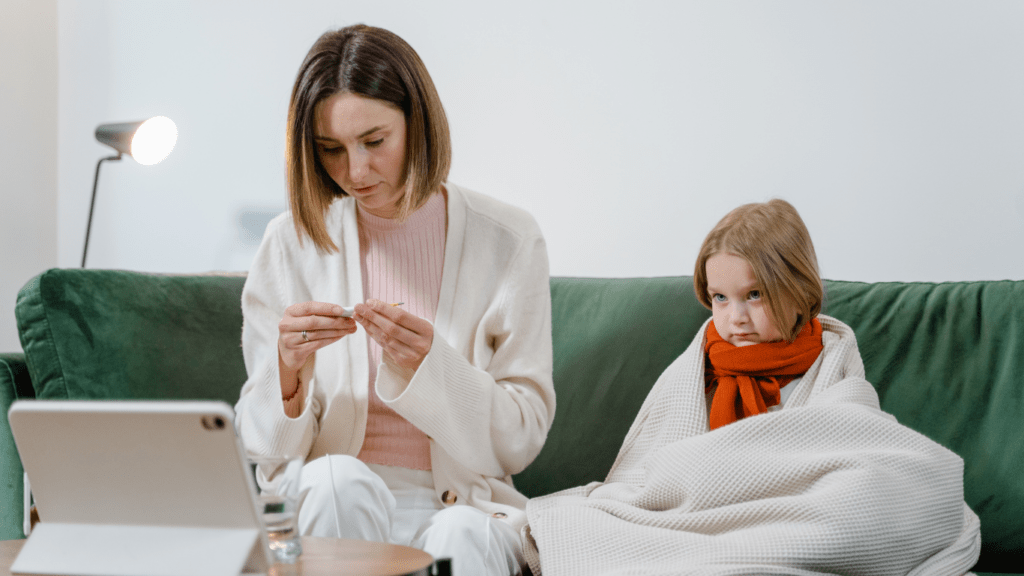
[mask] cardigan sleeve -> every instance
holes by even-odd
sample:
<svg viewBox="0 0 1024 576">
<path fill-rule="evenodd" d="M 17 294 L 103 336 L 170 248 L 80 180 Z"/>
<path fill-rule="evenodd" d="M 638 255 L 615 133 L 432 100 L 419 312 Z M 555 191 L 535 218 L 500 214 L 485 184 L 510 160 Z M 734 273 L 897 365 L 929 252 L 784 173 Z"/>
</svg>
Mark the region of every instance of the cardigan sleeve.
<svg viewBox="0 0 1024 576">
<path fill-rule="evenodd" d="M 256 454 L 307 454 L 318 432 L 318 416 L 320 408 L 313 395 L 312 367 L 314 355 L 300 373 L 304 397 L 303 408 L 297 419 L 285 415 L 280 386 L 278 360 L 278 325 L 286 309 L 294 298 L 293 276 L 297 273 L 296 267 L 291 265 L 285 239 L 281 238 L 282 229 L 290 225 L 290 220 L 280 219 L 271 224 L 250 269 L 242 294 L 242 309 L 243 317 L 242 344 L 244 360 L 248 378 L 242 388 L 235 410 L 235 428 L 247 451 Z"/>
<path fill-rule="evenodd" d="M 377 392 L 383 401 L 425 433 L 465 468 L 482 475 L 499 478 L 522 471 L 540 452 L 554 416 L 555 398 L 552 375 L 551 299 L 547 253 L 543 237 L 538 231 L 525 238 L 504 274 L 500 289 L 477 328 L 472 344 L 472 361 L 435 331 L 431 349 L 416 371 L 404 370 L 385 358 L 378 371 Z"/>
</svg>

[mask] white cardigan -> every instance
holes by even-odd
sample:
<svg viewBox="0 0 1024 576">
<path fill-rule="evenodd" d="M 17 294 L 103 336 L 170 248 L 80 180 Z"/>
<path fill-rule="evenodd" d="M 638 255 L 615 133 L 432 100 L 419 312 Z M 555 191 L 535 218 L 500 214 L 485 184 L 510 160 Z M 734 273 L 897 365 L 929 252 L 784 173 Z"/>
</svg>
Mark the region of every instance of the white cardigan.
<svg viewBox="0 0 1024 576">
<path fill-rule="evenodd" d="M 554 416 L 549 270 L 545 242 L 535 220 L 526 212 L 477 193 L 446 183 L 448 219 L 443 271 L 431 350 L 414 373 L 385 360 L 379 365 L 375 387 L 381 400 L 429 436 L 436 495 L 446 504 L 467 504 L 504 519 L 518 529 L 525 521 L 525 497 L 513 488 L 510 476 L 523 470 L 540 452 Z M 319 253 L 310 239 L 297 236 L 290 213 L 281 214 L 269 224 L 244 286 L 242 346 L 248 377 L 236 406 L 236 428 L 248 452 L 259 454 L 304 453 L 309 461 L 327 454 L 358 455 L 364 439 L 368 401 L 367 335 L 362 329 L 314 353 L 300 372 L 305 394 L 302 413 L 295 419 L 285 416 L 278 373 L 278 325 L 288 305 L 311 300 L 350 305 L 363 301 L 355 201 L 343 196 L 332 203 L 326 215 L 327 229 L 340 250 L 331 254 Z"/>
</svg>

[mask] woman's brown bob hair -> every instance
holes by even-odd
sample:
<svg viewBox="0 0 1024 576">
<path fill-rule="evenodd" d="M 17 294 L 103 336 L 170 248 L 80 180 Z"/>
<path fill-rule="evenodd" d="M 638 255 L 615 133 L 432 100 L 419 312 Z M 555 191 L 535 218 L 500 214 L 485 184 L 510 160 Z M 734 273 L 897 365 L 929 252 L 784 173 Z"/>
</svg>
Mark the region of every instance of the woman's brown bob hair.
<svg viewBox="0 0 1024 576">
<path fill-rule="evenodd" d="M 725 216 L 706 237 L 698 255 L 694 273 L 694 288 L 698 299 L 707 309 L 712 307 L 706 271 L 706 262 L 712 256 L 721 252 L 730 253 L 743 258 L 749 263 L 757 280 L 771 319 L 786 340 L 793 341 L 802 328 L 821 311 L 824 293 L 814 248 L 805 224 L 794 207 L 782 199 L 773 199 L 766 203 L 753 203 L 738 207 Z"/>
<path fill-rule="evenodd" d="M 406 193 L 399 206 L 399 219 L 403 219 L 422 205 L 432 193 L 439 191 L 447 178 L 451 161 L 451 142 L 447 118 L 434 85 L 424 64 L 410 45 L 391 31 L 359 24 L 324 33 L 312 46 L 301 65 L 293 88 L 288 114 L 286 162 L 289 203 L 298 235 L 307 234 L 321 251 L 333 252 L 338 249 L 326 230 L 325 213 L 336 196 L 347 194 L 327 173 L 320 162 L 314 139 L 318 104 L 337 93 L 350 93 L 383 101 L 403 111 L 406 123 L 406 156 L 403 177 Z"/>
</svg>

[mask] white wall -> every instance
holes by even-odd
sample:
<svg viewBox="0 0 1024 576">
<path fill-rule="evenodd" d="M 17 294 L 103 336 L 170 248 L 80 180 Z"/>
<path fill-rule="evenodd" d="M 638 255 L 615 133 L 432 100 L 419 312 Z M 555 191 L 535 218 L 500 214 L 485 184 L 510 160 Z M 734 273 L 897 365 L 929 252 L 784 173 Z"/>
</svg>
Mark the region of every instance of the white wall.
<svg viewBox="0 0 1024 576">
<path fill-rule="evenodd" d="M 1024 279 L 1024 262 L 1016 250 L 1024 241 L 1024 3 L 1013 0 L 947 1 L 943 0 L 607 2 L 516 2 L 497 7 L 475 1 L 454 1 L 150 2 L 59 0 L 60 122 L 59 263 L 78 266 L 95 161 L 109 152 L 91 136 L 97 124 L 165 114 L 176 120 L 180 133 L 176 149 L 163 164 L 146 168 L 129 159 L 102 168 L 89 266 L 183 272 L 246 268 L 255 242 L 239 223 L 242 213 L 258 231 L 261 213 L 284 209 L 282 154 L 287 100 L 296 69 L 314 39 L 326 29 L 360 21 L 392 29 L 414 45 L 430 69 L 450 116 L 454 140 L 452 180 L 526 208 L 536 216 L 548 239 L 553 275 L 622 276 L 689 274 L 701 239 L 717 220 L 735 205 L 781 195 L 797 205 L 811 229 L 826 278 L 868 280 Z"/>
<path fill-rule="evenodd" d="M 32 277 L 46 269 L 57 265 L 57 236 L 56 221 L 57 199 L 57 0 L 0 0 L 0 352 L 21 351 L 14 315 L 17 291 Z"/>
</svg>

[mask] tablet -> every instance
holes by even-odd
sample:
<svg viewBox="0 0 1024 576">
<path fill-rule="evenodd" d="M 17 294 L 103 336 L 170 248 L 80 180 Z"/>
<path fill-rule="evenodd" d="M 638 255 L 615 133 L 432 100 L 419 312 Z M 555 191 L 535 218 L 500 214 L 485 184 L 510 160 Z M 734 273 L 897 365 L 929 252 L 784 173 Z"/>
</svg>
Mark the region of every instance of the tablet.
<svg viewBox="0 0 1024 576">
<path fill-rule="evenodd" d="M 271 560 L 257 511 L 256 489 L 233 425 L 233 410 L 221 401 L 16 401 L 9 412 L 9 422 L 41 518 L 12 567 L 12 572 L 86 574 L 239 574 L 243 568 L 250 572 L 265 572 Z"/>
</svg>

